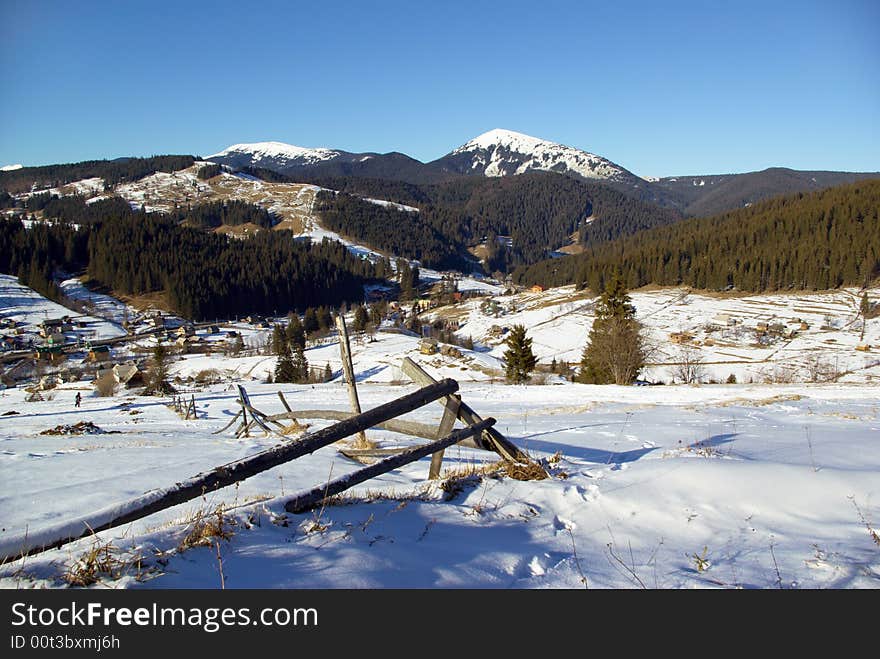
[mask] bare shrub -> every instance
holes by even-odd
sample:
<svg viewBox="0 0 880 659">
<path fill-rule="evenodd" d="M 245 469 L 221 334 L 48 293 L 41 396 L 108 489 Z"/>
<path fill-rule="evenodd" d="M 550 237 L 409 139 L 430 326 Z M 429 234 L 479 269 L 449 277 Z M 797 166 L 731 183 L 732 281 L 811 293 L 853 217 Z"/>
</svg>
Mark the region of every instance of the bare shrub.
<svg viewBox="0 0 880 659">
<path fill-rule="evenodd" d="M 104 397 L 110 397 L 115 395 L 118 387 L 118 383 L 113 375 L 108 375 L 95 380 L 95 388 L 99 396 Z"/>
<path fill-rule="evenodd" d="M 674 357 L 675 361 L 672 371 L 673 378 L 685 384 L 698 384 L 705 378 L 706 370 L 700 351 L 691 345 L 682 345 L 677 351 Z"/>
</svg>

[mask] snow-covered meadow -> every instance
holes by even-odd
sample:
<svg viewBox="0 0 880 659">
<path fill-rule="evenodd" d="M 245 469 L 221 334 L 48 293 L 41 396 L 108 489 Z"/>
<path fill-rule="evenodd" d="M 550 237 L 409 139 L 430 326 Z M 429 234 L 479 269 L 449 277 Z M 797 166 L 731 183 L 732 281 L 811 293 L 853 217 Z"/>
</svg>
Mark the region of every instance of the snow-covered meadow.
<svg viewBox="0 0 880 659">
<path fill-rule="evenodd" d="M 284 513 L 285 499 L 360 467 L 331 446 L 230 487 L 98 536 L 103 543 L 112 539 L 120 558 L 132 562 L 121 577 L 101 579 L 109 587 L 221 587 L 234 588 L 465 587 L 488 588 L 688 588 L 692 587 L 873 588 L 880 586 L 880 548 L 874 538 L 880 524 L 880 397 L 876 386 L 864 384 L 732 385 L 625 387 L 568 384 L 515 386 L 491 382 L 462 382 L 461 395 L 479 413 L 497 418 L 496 428 L 547 466 L 551 478 L 537 482 L 490 476 L 467 478 L 448 500 L 438 481 L 427 481 L 427 458 L 352 489 L 340 504 L 298 515 Z M 99 398 L 86 383 L 66 383 L 33 403 L 20 388 L 0 392 L 0 543 L 269 448 L 279 440 L 259 432 L 238 441 L 230 430 L 215 436 L 238 409 L 230 384 L 209 385 L 194 394 L 200 419 L 184 421 L 160 399 L 122 394 Z M 0 585 L 7 587 L 62 587 L 64 572 L 97 541 L 90 538 L 0 567 Z M 293 409 L 349 409 L 345 385 L 270 385 L 244 379 L 254 405 L 269 413 L 284 411 L 275 392 L 282 390 Z M 209 547 L 177 549 L 199 515 L 223 507 L 231 536 Z M 415 389 L 414 385 L 362 380 L 359 393 L 365 410 Z M 494 454 L 457 447 L 446 452 L 444 473 L 467 473 L 495 460 Z M 90 421 L 108 434 L 41 435 L 47 428 Z M 369 433 L 383 447 L 407 445 L 418 440 L 378 430 Z M 443 408 L 433 403 L 406 418 L 437 424 Z M 85 394 L 81 409 L 73 408 L 75 389 Z M 331 422 L 310 420 L 312 431 Z M 366 374 L 356 354 L 356 371 Z"/>
</svg>

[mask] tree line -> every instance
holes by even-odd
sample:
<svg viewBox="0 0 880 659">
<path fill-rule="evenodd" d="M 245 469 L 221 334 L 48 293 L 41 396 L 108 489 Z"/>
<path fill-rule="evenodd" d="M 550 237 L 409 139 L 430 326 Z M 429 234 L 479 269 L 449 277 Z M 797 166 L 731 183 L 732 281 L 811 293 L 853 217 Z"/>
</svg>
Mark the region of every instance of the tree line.
<svg viewBox="0 0 880 659">
<path fill-rule="evenodd" d="M 20 168 L 16 170 L 0 172 L 0 189 L 12 194 L 30 191 L 35 184 L 37 188 L 55 187 L 83 179 L 99 177 L 105 181 L 105 190 L 120 183 L 135 181 L 158 172 L 170 173 L 192 166 L 196 159 L 191 155 L 161 155 L 144 158 L 123 158 L 112 160 L 96 160 L 73 163 Z"/>
<path fill-rule="evenodd" d="M 403 182 L 347 177 L 332 177 L 313 180 L 316 184 L 339 190 L 341 194 L 319 193 L 316 209 L 330 228 L 377 247 L 420 261 L 429 267 L 462 269 L 471 259 L 468 249 L 484 243 L 487 250 L 486 265 L 488 270 L 506 272 L 520 265 L 533 263 L 547 258 L 574 235 L 584 244 L 593 244 L 632 234 L 643 229 L 674 223 L 682 218 L 677 212 L 634 199 L 603 185 L 553 173 L 536 172 L 510 177 L 469 177 L 432 185 L 417 185 Z M 366 202 L 359 197 L 378 198 L 419 207 L 419 213 L 407 212 Z M 510 236 L 510 243 L 496 240 L 496 236 Z"/>
<path fill-rule="evenodd" d="M 619 269 L 628 289 L 648 285 L 686 285 L 701 289 L 756 291 L 791 289 L 831 289 L 847 285 L 864 285 L 880 274 L 880 181 L 865 181 L 812 193 L 800 193 L 762 202 L 753 206 L 708 218 L 693 219 L 592 246 L 580 255 L 547 261 L 517 269 L 513 276 L 518 283 L 555 286 L 569 284 L 601 291 L 613 270 Z"/>
<path fill-rule="evenodd" d="M 171 308 L 180 315 L 197 320 L 233 317 L 248 313 L 269 314 L 363 300 L 363 285 L 374 280 L 377 266 L 356 257 L 334 240 L 315 244 L 293 240 L 288 232 L 261 231 L 251 238 L 241 240 L 181 225 L 177 215 L 147 214 L 107 199 L 107 205 L 117 204 L 118 215 L 108 217 L 102 201 L 87 205 L 80 199 L 81 205 L 65 202 L 58 222 L 34 222 L 28 229 L 20 219 L 0 221 L 0 272 L 17 275 L 23 283 L 54 300 L 62 296 L 54 281 L 57 272 L 74 273 L 85 271 L 91 279 L 119 294 L 128 295 L 165 291 Z"/>
</svg>

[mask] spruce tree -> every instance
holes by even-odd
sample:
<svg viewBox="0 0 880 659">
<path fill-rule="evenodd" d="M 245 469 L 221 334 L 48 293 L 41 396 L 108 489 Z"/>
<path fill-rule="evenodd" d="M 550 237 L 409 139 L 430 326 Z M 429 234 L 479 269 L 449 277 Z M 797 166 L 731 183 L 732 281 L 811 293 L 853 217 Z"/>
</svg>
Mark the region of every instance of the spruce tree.
<svg viewBox="0 0 880 659">
<path fill-rule="evenodd" d="M 596 306 L 595 319 L 583 352 L 578 381 L 593 384 L 631 384 L 645 364 L 646 355 L 640 325 L 635 319 L 635 309 L 620 277 L 615 274 L 607 285 Z"/>
<path fill-rule="evenodd" d="M 366 328 L 368 320 L 368 313 L 363 305 L 358 305 L 355 309 L 352 327 L 353 331 L 358 332 L 363 332 Z"/>
<path fill-rule="evenodd" d="M 273 332 L 271 340 L 271 350 L 272 354 L 279 356 L 283 355 L 286 349 L 289 355 L 288 342 L 283 327 L 279 324 L 275 324 L 273 328 Z"/>
<path fill-rule="evenodd" d="M 302 347 L 298 345 L 294 345 L 292 351 L 291 362 L 293 382 L 304 383 L 308 382 L 309 378 L 309 366 Z"/>
<path fill-rule="evenodd" d="M 291 353 L 290 347 L 286 341 L 281 342 L 279 349 L 280 351 L 276 353 L 278 356 L 274 373 L 274 381 L 280 383 L 290 383 L 297 382 L 299 374 Z"/>
<path fill-rule="evenodd" d="M 314 308 L 310 307 L 305 311 L 302 323 L 305 334 L 308 336 L 317 331 L 320 327 L 318 321 L 317 313 Z"/>
<path fill-rule="evenodd" d="M 146 384 L 144 395 L 160 396 L 174 393 L 174 389 L 168 381 L 168 350 L 160 340 L 153 349 L 152 354 L 152 358 L 145 378 Z"/>
<path fill-rule="evenodd" d="M 286 335 L 288 342 L 291 346 L 298 345 L 305 349 L 305 334 L 302 322 L 297 314 L 294 313 L 290 315 L 289 322 L 286 329 Z"/>
<path fill-rule="evenodd" d="M 529 380 L 530 374 L 534 369 L 536 364 L 536 358 L 532 350 L 532 339 L 527 338 L 525 326 L 519 325 L 514 325 L 506 341 L 508 348 L 505 352 L 503 357 L 506 364 L 505 371 L 507 379 L 515 383 L 522 383 Z"/>
</svg>

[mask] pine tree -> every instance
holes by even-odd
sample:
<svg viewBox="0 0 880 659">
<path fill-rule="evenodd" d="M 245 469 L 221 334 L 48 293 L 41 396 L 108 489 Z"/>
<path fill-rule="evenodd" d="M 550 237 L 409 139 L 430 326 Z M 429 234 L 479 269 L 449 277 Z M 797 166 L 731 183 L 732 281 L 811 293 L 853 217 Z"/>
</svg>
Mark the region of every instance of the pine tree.
<svg viewBox="0 0 880 659">
<path fill-rule="evenodd" d="M 295 344 L 292 351 L 291 362 L 293 382 L 302 383 L 308 382 L 309 376 L 309 366 L 303 350 L 301 346 Z"/>
<path fill-rule="evenodd" d="M 281 383 L 290 383 L 297 382 L 299 374 L 296 366 L 294 362 L 289 344 L 284 340 L 279 346 L 278 358 L 274 372 L 274 381 Z M 276 325 L 276 328 L 280 327 Z"/>
<path fill-rule="evenodd" d="M 290 315 L 289 322 L 286 329 L 286 335 L 288 343 L 292 346 L 297 345 L 301 346 L 304 350 L 305 346 L 305 333 L 302 322 L 297 314 L 294 313 Z"/>
<path fill-rule="evenodd" d="M 635 319 L 635 309 L 623 283 L 618 275 L 614 275 L 602 294 L 596 306 L 596 316 L 583 353 L 578 381 L 593 384 L 631 384 L 645 364 L 646 354 L 640 325 Z"/>
<path fill-rule="evenodd" d="M 323 380 L 325 382 L 329 382 L 333 377 L 333 372 L 329 363 L 327 362 L 324 369 Z"/>
<path fill-rule="evenodd" d="M 521 325 L 514 325 L 506 341 L 508 347 L 503 356 L 506 366 L 505 371 L 507 379 L 515 383 L 522 383 L 529 380 L 530 376 L 536 365 L 536 358 L 532 350 L 532 340 L 526 336 L 526 328 Z"/>
<path fill-rule="evenodd" d="M 279 324 L 275 324 L 273 328 L 273 332 L 271 340 L 271 353 L 277 356 L 283 355 L 286 351 L 289 355 L 289 348 L 287 339 L 283 327 Z"/>
<path fill-rule="evenodd" d="M 320 327 L 318 321 L 317 313 L 314 308 L 310 307 L 305 311 L 302 325 L 305 333 L 308 336 L 317 331 Z"/>
<path fill-rule="evenodd" d="M 368 320 L 368 313 L 363 305 L 358 305 L 355 309 L 353 322 L 352 323 L 352 330 L 355 332 L 363 332 L 366 328 Z"/>
<path fill-rule="evenodd" d="M 146 385 L 143 395 L 148 395 L 159 396 L 174 393 L 174 389 L 168 381 L 168 350 L 160 340 L 153 349 L 151 362 L 145 377 Z"/>
</svg>

